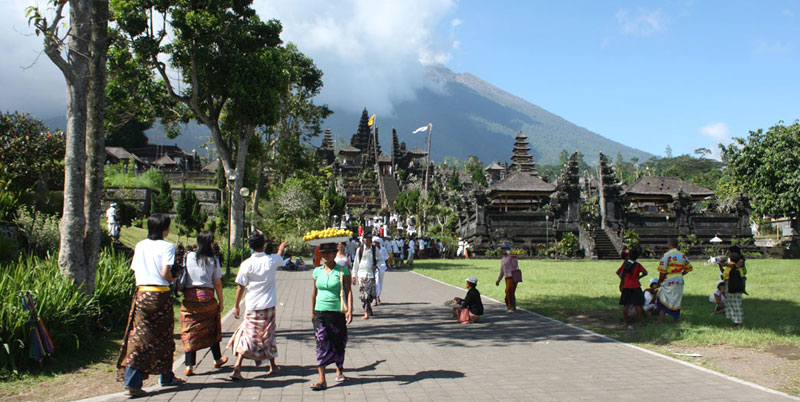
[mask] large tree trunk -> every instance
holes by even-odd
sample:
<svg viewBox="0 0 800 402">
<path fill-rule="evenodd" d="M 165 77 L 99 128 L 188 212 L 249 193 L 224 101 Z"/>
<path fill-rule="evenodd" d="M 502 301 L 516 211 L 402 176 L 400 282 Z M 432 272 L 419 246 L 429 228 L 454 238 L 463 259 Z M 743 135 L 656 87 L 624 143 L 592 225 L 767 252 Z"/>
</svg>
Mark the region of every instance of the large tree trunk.
<svg viewBox="0 0 800 402">
<path fill-rule="evenodd" d="M 60 224 L 60 241 L 59 266 L 62 272 L 80 284 L 87 284 L 89 277 L 84 248 L 84 235 L 86 223 L 84 214 L 86 159 L 86 120 L 89 61 L 87 57 L 89 48 L 88 40 L 91 34 L 91 0 L 71 0 L 69 4 L 70 12 L 70 22 L 69 45 L 67 57 L 68 70 L 61 68 L 65 76 L 67 91 L 66 108 L 67 125 L 66 134 L 64 195 L 63 215 Z M 46 53 L 57 65 L 63 63 L 58 53 L 53 54 L 52 49 Z"/>
<path fill-rule="evenodd" d="M 229 234 L 232 247 L 241 247 L 243 224 L 244 200 L 238 191 L 243 187 L 245 172 L 245 168 L 248 145 L 252 133 L 249 128 L 239 129 L 237 146 L 238 145 L 235 170 L 236 176 L 233 184 L 232 203 L 230 210 L 231 216 L 229 216 L 231 229 Z"/>
<path fill-rule="evenodd" d="M 85 183 L 86 189 L 84 211 L 86 223 L 84 250 L 87 266 L 87 276 L 84 285 L 84 290 L 88 293 L 93 292 L 101 237 L 100 217 L 102 213 L 101 204 L 103 189 L 103 168 L 105 163 L 104 128 L 106 72 L 108 25 L 108 0 L 93 0 L 92 9 L 92 39 L 90 45 L 89 91 L 88 98 L 86 140 L 86 176 Z"/>
</svg>

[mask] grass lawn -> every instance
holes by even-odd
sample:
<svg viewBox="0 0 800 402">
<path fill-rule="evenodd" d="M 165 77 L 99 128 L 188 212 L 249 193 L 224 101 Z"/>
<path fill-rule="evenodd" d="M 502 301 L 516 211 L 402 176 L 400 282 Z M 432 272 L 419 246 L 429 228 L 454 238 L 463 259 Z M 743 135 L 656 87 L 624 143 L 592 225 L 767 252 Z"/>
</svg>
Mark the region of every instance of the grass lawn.
<svg viewBox="0 0 800 402">
<path fill-rule="evenodd" d="M 651 319 L 645 318 L 645 326 L 628 329 L 621 325 L 621 308 L 618 304 L 619 295 L 618 282 L 615 272 L 621 263 L 614 261 L 577 260 L 573 261 L 521 260 L 519 264 L 523 274 L 523 280 L 516 292 L 518 306 L 562 321 L 584 327 L 620 340 L 656 349 L 661 345 L 676 343 L 692 345 L 729 345 L 761 349 L 776 345 L 792 346 L 793 351 L 800 347 L 800 260 L 764 260 L 752 259 L 747 262 L 748 272 L 747 290 L 750 296 L 744 295 L 744 329 L 740 331 L 730 330 L 731 322 L 722 315 L 711 315 L 714 305 L 707 300 L 720 276 L 717 266 L 704 266 L 702 262 L 694 262 L 694 271 L 687 275 L 680 322 L 676 325 L 670 324 L 658 325 Z M 468 276 L 476 276 L 479 280 L 478 288 L 482 294 L 502 301 L 504 297 L 504 283 L 494 286 L 499 270 L 499 260 L 415 260 L 415 272 L 461 287 Z M 645 286 L 651 277 L 656 276 L 657 260 L 641 260 L 642 264 L 651 275 L 641 281 Z"/>
</svg>

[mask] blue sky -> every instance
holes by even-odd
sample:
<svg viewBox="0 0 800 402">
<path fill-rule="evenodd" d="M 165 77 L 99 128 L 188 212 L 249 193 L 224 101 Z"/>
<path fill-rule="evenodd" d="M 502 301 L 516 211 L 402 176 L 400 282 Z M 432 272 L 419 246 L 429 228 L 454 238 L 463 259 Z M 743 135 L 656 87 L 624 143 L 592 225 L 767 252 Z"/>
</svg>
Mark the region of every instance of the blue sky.
<svg viewBox="0 0 800 402">
<path fill-rule="evenodd" d="M 256 0 L 254 6 L 262 18 L 279 18 L 284 25 L 283 40 L 294 42 L 325 71 L 325 87 L 319 99 L 337 110 L 359 110 L 364 106 L 381 114 L 392 113 L 393 104 L 413 98 L 424 84 L 422 63 L 441 62 L 456 72 L 467 72 L 581 126 L 612 139 L 661 156 L 668 144 L 677 156 L 703 146 L 716 151 L 716 144 L 759 128 L 765 129 L 781 120 L 791 122 L 800 117 L 800 1 L 575 1 L 383 0 Z M 0 110 L 22 110 L 47 118 L 64 114 L 64 80 L 45 56 L 36 59 L 42 40 L 32 35 L 24 20 L 24 8 L 33 2 L 28 0 L 1 0 L 0 5 L 0 51 L 6 57 L 0 68 Z"/>
<path fill-rule="evenodd" d="M 454 14 L 458 21 L 454 34 L 459 43 L 447 65 L 456 71 L 468 71 L 503 89 L 604 136 L 662 156 L 668 144 L 676 155 L 727 141 L 730 136 L 746 136 L 749 130 L 768 127 L 782 120 L 790 122 L 800 117 L 800 61 L 798 50 L 800 35 L 800 2 L 784 1 L 748 2 L 615 2 L 608 1 L 560 2 L 488 2 L 470 1 L 459 4 Z"/>
</svg>

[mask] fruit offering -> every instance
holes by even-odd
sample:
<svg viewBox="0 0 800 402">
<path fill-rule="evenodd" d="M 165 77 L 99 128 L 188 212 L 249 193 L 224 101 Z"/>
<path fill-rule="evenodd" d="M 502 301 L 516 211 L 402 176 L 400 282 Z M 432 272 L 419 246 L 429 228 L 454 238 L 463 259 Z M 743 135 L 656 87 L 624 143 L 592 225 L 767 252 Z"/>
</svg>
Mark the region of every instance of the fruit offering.
<svg viewBox="0 0 800 402">
<path fill-rule="evenodd" d="M 353 233 L 350 230 L 344 229 L 329 228 L 322 230 L 313 230 L 309 232 L 303 237 L 303 241 L 307 241 L 311 240 L 327 238 L 338 237 L 351 237 Z"/>
</svg>

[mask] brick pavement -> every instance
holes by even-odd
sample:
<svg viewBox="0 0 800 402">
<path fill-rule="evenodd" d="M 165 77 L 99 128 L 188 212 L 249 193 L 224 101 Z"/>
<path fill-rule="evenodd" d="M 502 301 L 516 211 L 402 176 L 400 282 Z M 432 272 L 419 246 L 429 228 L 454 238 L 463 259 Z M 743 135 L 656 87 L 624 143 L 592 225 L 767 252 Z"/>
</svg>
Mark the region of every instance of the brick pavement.
<svg viewBox="0 0 800 402">
<path fill-rule="evenodd" d="M 151 394 L 139 400 L 166 401 L 239 401 L 262 400 L 303 401 L 484 401 L 500 400 L 547 401 L 578 400 L 621 401 L 646 399 L 652 401 L 706 401 L 715 400 L 738 401 L 800 400 L 796 398 L 626 344 L 531 313 L 506 314 L 502 304 L 484 297 L 486 313 L 481 323 L 460 325 L 451 319 L 443 301 L 456 296 L 463 297 L 465 291 L 411 272 L 395 271 L 387 273 L 382 305 L 375 309 L 376 319 L 363 321 L 356 316 L 350 327 L 345 366 L 346 383 L 334 384 L 332 365 L 328 377 L 329 388 L 321 393 L 308 389 L 316 379 L 315 346 L 311 323 L 311 271 L 301 272 L 279 272 L 277 319 L 280 374 L 266 378 L 266 370 L 246 360 L 243 371 L 246 381 L 233 383 L 224 380 L 230 373 L 230 365 L 218 371 L 213 369 L 210 353 L 198 352 L 198 375 L 189 378 L 189 383 L 177 389 L 150 387 Z M 227 315 L 223 323 L 225 340 L 240 322 Z M 91 399 L 97 401 L 126 400 L 120 393 Z"/>
</svg>

